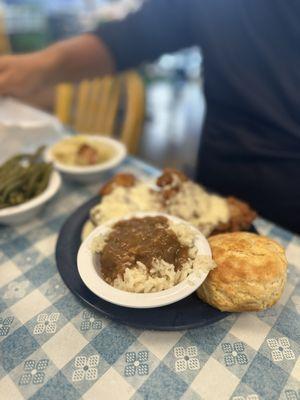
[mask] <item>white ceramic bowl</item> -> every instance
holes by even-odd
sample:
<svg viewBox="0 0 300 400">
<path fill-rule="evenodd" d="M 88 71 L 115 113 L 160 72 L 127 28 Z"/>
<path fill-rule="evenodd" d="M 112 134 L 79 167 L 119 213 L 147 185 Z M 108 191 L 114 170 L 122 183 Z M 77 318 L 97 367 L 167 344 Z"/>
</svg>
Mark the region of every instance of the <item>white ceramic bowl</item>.
<svg viewBox="0 0 300 400">
<path fill-rule="evenodd" d="M 24 223 L 31 220 L 35 216 L 39 213 L 43 206 L 56 194 L 59 189 L 61 185 L 61 177 L 57 171 L 53 171 L 50 178 L 47 188 L 38 196 L 22 204 L 15 206 L 10 207 L 0 210 L 0 224 L 11 225 L 16 225 Z"/>
<path fill-rule="evenodd" d="M 95 182 L 105 173 L 109 170 L 119 165 L 123 160 L 126 156 L 127 152 L 125 145 L 118 141 L 114 139 L 103 136 L 89 135 L 85 135 L 86 138 L 91 140 L 96 141 L 110 145 L 114 148 L 115 154 L 112 158 L 107 161 L 100 164 L 89 166 L 72 166 L 63 164 L 56 160 L 52 153 L 52 147 L 48 148 L 45 153 L 45 157 L 47 161 L 51 161 L 54 165 L 63 175 L 65 177 L 69 179 L 84 183 L 88 183 Z"/>
<path fill-rule="evenodd" d="M 94 238 L 107 234 L 108 228 L 121 219 L 114 219 L 94 229 L 81 245 L 78 252 L 77 259 L 77 264 L 80 276 L 85 284 L 92 292 L 101 298 L 111 303 L 132 308 L 152 308 L 167 305 L 178 301 L 186 297 L 196 290 L 204 281 L 208 273 L 204 272 L 191 273 L 185 280 L 173 287 L 159 292 L 149 293 L 133 293 L 117 289 L 105 282 L 100 276 L 96 270 L 94 262 L 94 256 L 91 249 L 91 245 Z M 163 213 L 151 212 L 146 213 L 142 212 L 128 214 L 128 215 L 120 220 L 128 219 L 133 217 L 156 216 L 164 216 L 175 223 L 185 224 L 195 231 L 196 235 L 195 244 L 198 250 L 199 254 L 211 256 L 211 252 L 210 247 L 205 237 L 195 227 L 180 219 Z"/>
</svg>

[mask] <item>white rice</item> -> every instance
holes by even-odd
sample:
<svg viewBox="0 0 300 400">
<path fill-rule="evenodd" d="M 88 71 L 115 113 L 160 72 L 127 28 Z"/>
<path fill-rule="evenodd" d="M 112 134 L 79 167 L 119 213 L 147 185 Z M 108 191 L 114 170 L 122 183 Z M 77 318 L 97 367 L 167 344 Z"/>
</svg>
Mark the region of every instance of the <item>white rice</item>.
<svg viewBox="0 0 300 400">
<path fill-rule="evenodd" d="M 175 266 L 166 262 L 161 259 L 153 258 L 152 263 L 152 268 L 148 272 L 148 268 L 142 263 L 138 261 L 134 267 L 126 268 L 124 274 L 119 274 L 113 283 L 113 286 L 118 289 L 130 292 L 145 293 L 156 292 L 171 288 L 184 280 L 193 272 L 199 273 L 208 272 L 215 267 L 215 264 L 209 256 L 201 255 L 195 245 L 196 232 L 185 224 L 176 224 L 170 221 L 169 222 L 170 227 L 176 234 L 180 243 L 189 247 L 189 258 L 182 266 L 182 268 L 175 271 Z M 92 252 L 100 253 L 105 245 L 109 233 L 102 237 L 95 238 L 92 245 Z"/>
</svg>

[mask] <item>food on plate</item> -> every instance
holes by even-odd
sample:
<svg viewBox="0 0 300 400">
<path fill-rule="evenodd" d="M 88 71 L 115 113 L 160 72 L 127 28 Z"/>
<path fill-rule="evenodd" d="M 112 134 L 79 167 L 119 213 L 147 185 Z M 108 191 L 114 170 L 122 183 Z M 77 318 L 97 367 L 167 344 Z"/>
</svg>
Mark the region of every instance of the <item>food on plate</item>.
<svg viewBox="0 0 300 400">
<path fill-rule="evenodd" d="M 111 194 L 115 189 L 119 187 L 130 188 L 134 186 L 137 181 L 133 174 L 127 173 L 120 173 L 116 175 L 110 180 L 105 184 L 103 186 L 100 191 L 100 195 L 105 196 Z"/>
<path fill-rule="evenodd" d="M 151 181 L 145 182 L 138 179 L 133 175 L 126 173 L 118 174 L 103 186 L 100 192 L 102 196 L 99 204 L 92 208 L 89 221 L 83 229 L 83 239 L 96 226 L 100 225 L 112 218 L 124 217 L 128 212 L 141 211 L 161 211 L 178 217 L 194 225 L 206 236 L 222 232 L 247 230 L 256 216 L 255 212 L 245 203 L 233 197 L 225 198 L 208 192 L 200 185 L 187 178 L 183 173 L 174 169 L 166 169 L 155 182 Z"/>
<path fill-rule="evenodd" d="M 201 186 L 188 179 L 184 174 L 172 169 L 166 169 L 163 173 L 157 180 L 157 184 L 160 188 L 163 205 L 167 213 L 181 218 L 191 223 L 198 228 L 205 236 L 209 236 L 216 227 L 229 221 L 230 217 L 229 208 L 226 199 L 214 194 L 210 194 Z"/>
<path fill-rule="evenodd" d="M 90 214 L 90 219 L 94 227 L 102 224 L 114 218 L 120 218 L 129 213 L 141 211 L 163 211 L 158 192 L 150 188 L 148 183 L 136 179 L 133 175 L 127 174 L 118 174 L 101 189 L 102 196 L 100 203 L 91 209 Z"/>
<path fill-rule="evenodd" d="M 212 235 L 220 233 L 227 232 L 243 231 L 249 229 L 252 223 L 256 216 L 256 212 L 250 208 L 248 204 L 234 197 L 227 197 L 227 206 L 228 204 L 230 219 L 225 223 L 219 223 L 212 233 Z"/>
<path fill-rule="evenodd" d="M 259 235 L 247 232 L 236 232 L 220 234 L 210 237 L 209 240 L 214 260 L 217 266 L 214 270 L 210 271 L 206 279 L 197 291 L 197 295 L 205 302 L 222 311 L 238 312 L 245 311 L 257 311 L 265 309 L 275 304 L 282 294 L 286 281 L 287 263 L 285 252 L 282 246 L 275 241 Z"/>
<path fill-rule="evenodd" d="M 211 257 L 201 254 L 196 244 L 196 239 L 199 234 L 197 230 L 185 223 L 174 222 L 165 216 L 156 216 L 134 217 L 117 221 L 105 235 L 97 237 L 93 240 L 92 249 L 95 255 L 96 265 L 100 275 L 107 283 L 118 289 L 130 292 L 145 293 L 161 291 L 172 287 L 186 279 L 193 272 L 209 272 L 215 265 Z"/>
<path fill-rule="evenodd" d="M 34 198 L 43 192 L 47 188 L 52 170 L 52 164 L 44 162 L 42 159 L 42 155 L 44 148 L 40 147 L 34 154 L 18 154 L 9 159 L 0 166 L 0 209 L 18 205 Z"/>
<path fill-rule="evenodd" d="M 53 146 L 51 152 L 54 159 L 62 164 L 70 166 L 76 166 L 83 167 L 95 165 L 109 161 L 115 154 L 115 150 L 113 146 L 107 143 L 100 142 L 84 135 L 77 135 L 60 141 Z"/>
<path fill-rule="evenodd" d="M 174 169 L 168 169 L 164 170 L 162 175 L 157 180 L 157 184 L 161 189 L 164 200 L 164 206 L 169 213 L 188 221 L 197 227 L 207 236 L 217 233 L 244 230 L 248 229 L 255 218 L 256 214 L 246 203 L 233 197 L 225 198 L 215 194 L 209 193 L 200 185 L 190 180 L 182 173 Z"/>
</svg>

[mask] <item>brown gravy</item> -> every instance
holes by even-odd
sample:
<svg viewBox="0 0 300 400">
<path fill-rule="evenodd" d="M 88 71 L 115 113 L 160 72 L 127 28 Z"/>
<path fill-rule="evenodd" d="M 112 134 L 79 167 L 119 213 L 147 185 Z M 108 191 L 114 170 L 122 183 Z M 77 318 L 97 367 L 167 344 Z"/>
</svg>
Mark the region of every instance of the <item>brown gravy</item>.
<svg viewBox="0 0 300 400">
<path fill-rule="evenodd" d="M 100 254 L 99 259 L 101 266 L 101 275 L 107 283 L 112 284 L 118 274 L 124 274 L 126 268 L 132 268 L 138 261 L 142 262 L 150 271 L 153 258 L 161 259 L 175 266 L 175 270 L 181 269 L 182 265 L 188 258 L 188 247 L 181 244 L 176 235 L 169 227 L 167 218 L 160 216 L 155 217 L 134 218 L 116 223 L 113 228 L 108 237 L 107 242 Z"/>
</svg>

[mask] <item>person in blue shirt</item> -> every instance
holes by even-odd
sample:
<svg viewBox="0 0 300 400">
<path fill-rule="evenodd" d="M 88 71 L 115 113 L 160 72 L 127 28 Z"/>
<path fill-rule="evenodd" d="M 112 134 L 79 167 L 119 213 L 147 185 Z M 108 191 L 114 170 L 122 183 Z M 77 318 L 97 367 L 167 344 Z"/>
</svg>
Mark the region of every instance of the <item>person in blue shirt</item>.
<svg viewBox="0 0 300 400">
<path fill-rule="evenodd" d="M 102 24 L 94 31 L 56 44 L 37 53 L 15 56 L 0 57 L 0 94 L 21 97 L 34 92 L 48 85 L 64 81 L 73 81 L 125 70 L 156 59 L 161 54 L 196 45 L 201 48 L 204 61 L 204 87 L 207 104 L 207 113 L 199 151 L 197 171 L 197 179 L 210 189 L 225 195 L 234 195 L 249 202 L 262 216 L 300 233 L 300 17 L 300 2 L 296 0 L 147 0 L 140 9 L 123 19 Z"/>
</svg>

